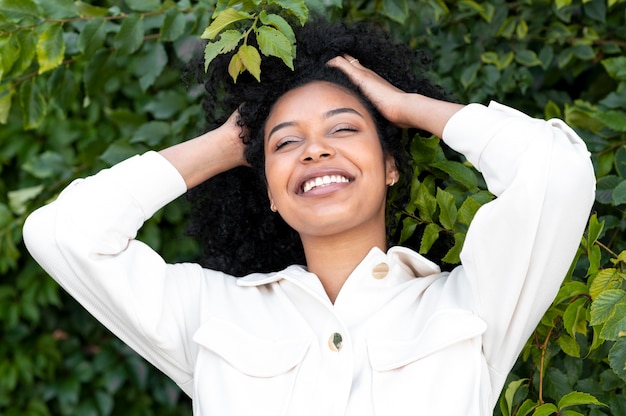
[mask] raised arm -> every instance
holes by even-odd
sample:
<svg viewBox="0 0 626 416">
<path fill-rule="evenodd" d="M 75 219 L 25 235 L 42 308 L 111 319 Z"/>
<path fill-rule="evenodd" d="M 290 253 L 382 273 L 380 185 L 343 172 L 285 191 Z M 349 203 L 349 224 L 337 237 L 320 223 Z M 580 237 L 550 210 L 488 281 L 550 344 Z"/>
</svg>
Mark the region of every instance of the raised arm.
<svg viewBox="0 0 626 416">
<path fill-rule="evenodd" d="M 160 152 L 179 172 L 183 178 L 188 190 L 197 185 L 218 174 L 238 166 L 247 165 L 243 153 L 245 147 L 242 140 L 243 130 L 237 123 L 238 117 L 238 112 L 234 112 L 224 124 L 215 130 L 206 133 L 200 136 L 165 149 Z"/>
<path fill-rule="evenodd" d="M 189 340 L 202 319 L 197 312 L 206 301 L 203 294 L 213 292 L 203 289 L 227 283 L 227 279 L 218 278 L 219 273 L 206 271 L 194 264 L 168 264 L 152 249 L 135 238 L 140 226 L 158 210 L 184 193 L 189 188 L 225 170 L 244 164 L 241 130 L 234 114 L 227 123 L 215 130 L 157 153 L 152 151 L 129 159 L 89 177 L 76 180 L 65 189 L 55 201 L 37 210 L 27 218 L 23 234 L 27 248 L 40 265 L 68 292 L 102 323 L 129 345 L 176 381 L 187 393 L 191 394 L 192 365 L 196 346 Z M 210 273 L 217 278 L 205 278 Z"/>
</svg>

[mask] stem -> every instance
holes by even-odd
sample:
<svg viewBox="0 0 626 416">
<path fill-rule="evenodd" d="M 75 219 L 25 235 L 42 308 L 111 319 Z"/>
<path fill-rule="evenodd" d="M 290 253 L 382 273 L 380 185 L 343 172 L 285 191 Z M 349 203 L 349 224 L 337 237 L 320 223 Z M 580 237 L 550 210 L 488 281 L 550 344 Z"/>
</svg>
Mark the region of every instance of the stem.
<svg viewBox="0 0 626 416">
<path fill-rule="evenodd" d="M 540 365 L 539 384 L 539 394 L 538 401 L 540 405 L 544 404 L 543 395 L 543 384 L 544 374 L 545 358 L 548 345 L 554 326 L 552 326 L 549 331 L 543 344 L 541 347 L 542 352 L 541 355 Z"/>
</svg>

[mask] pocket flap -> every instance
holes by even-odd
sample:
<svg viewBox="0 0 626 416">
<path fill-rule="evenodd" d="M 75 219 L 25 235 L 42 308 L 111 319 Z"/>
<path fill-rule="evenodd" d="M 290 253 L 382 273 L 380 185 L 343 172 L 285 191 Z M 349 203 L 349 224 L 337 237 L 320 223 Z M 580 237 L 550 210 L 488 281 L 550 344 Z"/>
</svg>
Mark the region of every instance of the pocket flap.
<svg viewBox="0 0 626 416">
<path fill-rule="evenodd" d="M 483 320 L 469 311 L 461 310 L 447 310 L 436 313 L 428 320 L 418 335 L 412 339 L 400 340 L 373 338 L 367 340 L 368 353 L 372 367 L 375 371 L 387 371 L 399 368 L 425 357 L 435 352 L 461 341 L 470 339 L 482 334 L 486 329 L 487 325 Z"/>
<path fill-rule="evenodd" d="M 219 356 L 237 370 L 248 375 L 258 377 L 273 377 L 287 372 L 302 362 L 310 344 L 310 339 L 303 338 L 275 339 L 267 339 L 261 338 L 230 322 L 215 318 L 210 318 L 194 333 L 193 340 Z"/>
</svg>

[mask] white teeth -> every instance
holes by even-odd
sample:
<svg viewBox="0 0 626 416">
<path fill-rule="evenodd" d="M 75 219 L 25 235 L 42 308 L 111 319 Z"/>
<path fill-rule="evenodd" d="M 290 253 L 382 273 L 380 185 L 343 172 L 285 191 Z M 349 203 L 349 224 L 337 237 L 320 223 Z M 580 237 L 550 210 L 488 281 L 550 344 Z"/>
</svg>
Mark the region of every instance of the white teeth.
<svg viewBox="0 0 626 416">
<path fill-rule="evenodd" d="M 350 180 L 343 176 L 339 175 L 325 175 L 325 176 L 312 179 L 305 182 L 303 186 L 303 192 L 305 193 L 309 191 L 314 188 L 319 187 L 326 186 L 333 183 L 346 183 Z"/>
</svg>

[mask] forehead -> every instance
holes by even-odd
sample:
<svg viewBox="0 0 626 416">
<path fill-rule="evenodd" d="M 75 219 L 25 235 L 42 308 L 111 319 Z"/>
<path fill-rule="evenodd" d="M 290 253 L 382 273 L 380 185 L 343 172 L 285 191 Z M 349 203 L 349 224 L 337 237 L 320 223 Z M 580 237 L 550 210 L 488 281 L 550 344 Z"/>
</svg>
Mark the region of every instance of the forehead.
<svg viewBox="0 0 626 416">
<path fill-rule="evenodd" d="M 275 124 L 287 121 L 294 121 L 312 119 L 319 117 L 331 110 L 338 108 L 353 108 L 365 116 L 369 116 L 369 112 L 360 99 L 354 92 L 342 86 L 325 81 L 314 81 L 303 86 L 292 89 L 279 98 L 273 106 L 266 121 L 265 130 L 266 135 L 271 127 Z"/>
</svg>

